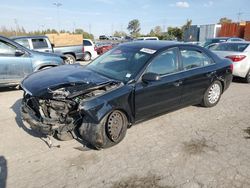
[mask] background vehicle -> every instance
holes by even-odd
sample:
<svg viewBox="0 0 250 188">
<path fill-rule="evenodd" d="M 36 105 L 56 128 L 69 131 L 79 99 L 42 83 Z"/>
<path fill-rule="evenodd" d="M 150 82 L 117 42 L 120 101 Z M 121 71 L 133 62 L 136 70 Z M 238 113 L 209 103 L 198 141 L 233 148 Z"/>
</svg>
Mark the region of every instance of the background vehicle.
<svg viewBox="0 0 250 188">
<path fill-rule="evenodd" d="M 137 40 L 159 40 L 158 37 L 139 37 L 137 38 L 135 39 Z"/>
<path fill-rule="evenodd" d="M 245 41 L 244 39 L 233 37 L 218 37 L 214 38 L 210 38 L 206 39 L 206 41 L 203 46 L 204 47 L 206 47 L 212 44 L 217 43 L 225 42 L 240 41 Z"/>
<path fill-rule="evenodd" d="M 108 51 L 113 48 L 113 44 L 111 43 L 104 43 L 98 42 L 100 43 L 96 43 L 95 49 L 96 49 L 98 55 L 100 55 Z"/>
<path fill-rule="evenodd" d="M 84 39 L 83 42 L 84 49 L 84 53 L 83 60 L 88 61 L 92 59 L 95 59 L 97 56 L 98 55 L 96 49 L 95 50 L 95 45 L 92 40 L 88 39 Z"/>
<path fill-rule="evenodd" d="M 110 40 L 110 37 L 109 37 L 105 35 L 100 35 L 99 38 L 99 40 Z"/>
<path fill-rule="evenodd" d="M 112 146 L 120 142 L 125 136 L 128 126 L 166 112 L 190 105 L 201 104 L 206 107 L 210 107 L 214 106 L 219 102 L 221 95 L 230 85 L 232 78 L 232 64 L 230 60 L 220 58 L 210 51 L 201 47 L 194 45 L 187 45 L 180 43 L 157 41 L 142 41 L 122 44 L 99 57 L 85 67 L 77 66 L 63 66 L 33 74 L 23 80 L 22 87 L 25 92 L 24 96 L 22 109 L 23 119 L 30 123 L 33 128 L 48 134 L 56 133 L 60 139 L 72 136 L 71 132 L 78 131 L 82 138 L 97 148 L 104 148 Z M 43 80 L 39 79 L 45 75 L 51 75 L 52 70 L 54 72 L 53 76 L 48 76 Z M 46 117 L 46 121 L 42 121 L 41 117 Z M 44 114 L 44 110 L 37 110 L 43 108 L 47 110 Z"/>
<path fill-rule="evenodd" d="M 225 43 L 221 43 L 212 48 L 213 52 L 217 54 L 219 56 L 223 58 L 227 58 L 231 60 L 232 60 L 234 66 L 233 75 L 239 77 L 244 78 L 247 83 L 250 83 L 250 42 L 227 42 Z"/>
<path fill-rule="evenodd" d="M 84 49 L 82 45 L 67 46 L 57 47 L 53 47 L 47 36 L 23 36 L 21 37 L 13 37 L 12 39 L 18 43 L 32 50 L 44 52 L 57 53 L 55 54 L 63 55 L 67 58 L 66 61 L 67 64 L 71 64 L 75 63 L 76 60 L 80 60 L 84 58 Z"/>
<path fill-rule="evenodd" d="M 38 52 L 30 50 L 15 42 L 7 38 L 0 36 L 0 87 L 15 85 L 18 85 L 19 83 L 24 77 L 33 72 L 39 70 L 64 64 L 63 59 L 59 56 L 55 54 L 46 53 Z"/>
</svg>

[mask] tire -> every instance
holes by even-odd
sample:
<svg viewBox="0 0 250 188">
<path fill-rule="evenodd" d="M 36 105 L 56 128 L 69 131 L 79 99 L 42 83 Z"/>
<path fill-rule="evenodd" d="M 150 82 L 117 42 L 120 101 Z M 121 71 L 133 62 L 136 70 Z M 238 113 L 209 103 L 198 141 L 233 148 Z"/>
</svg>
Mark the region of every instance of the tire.
<svg viewBox="0 0 250 188">
<path fill-rule="evenodd" d="M 62 141 L 68 141 L 74 139 L 71 133 L 69 132 L 65 132 L 63 133 L 56 133 L 55 137 L 59 140 Z"/>
<path fill-rule="evenodd" d="M 76 61 L 76 59 L 73 55 L 69 54 L 65 54 L 66 59 L 65 62 L 67 64 L 74 64 Z"/>
<path fill-rule="evenodd" d="M 245 82 L 247 83 L 250 83 L 250 69 L 245 78 Z"/>
<path fill-rule="evenodd" d="M 222 85 L 220 81 L 214 81 L 209 87 L 205 93 L 203 97 L 202 106 L 207 107 L 212 107 L 216 105 L 219 101 L 221 97 L 222 91 Z"/>
<path fill-rule="evenodd" d="M 88 52 L 84 54 L 83 60 L 86 61 L 90 61 L 91 59 L 91 54 Z"/>
<path fill-rule="evenodd" d="M 96 124 L 95 123 L 91 123 L 89 120 L 83 119 L 83 122 L 81 126 L 78 130 L 83 140 L 87 142 L 90 146 L 96 148 L 97 150 L 111 147 L 117 144 L 123 140 L 126 134 L 128 126 L 128 120 L 126 115 L 122 112 L 118 110 L 114 110 L 114 111 L 107 115 L 102 119 L 100 123 Z M 112 121 L 116 121 L 121 122 L 116 126 L 111 124 Z M 116 135 L 112 132 L 116 132 L 117 134 Z M 109 128 L 113 126 L 113 129 Z M 119 117 L 120 118 L 115 118 L 115 117 Z M 119 127 L 119 130 L 118 128 L 114 127 Z"/>
</svg>

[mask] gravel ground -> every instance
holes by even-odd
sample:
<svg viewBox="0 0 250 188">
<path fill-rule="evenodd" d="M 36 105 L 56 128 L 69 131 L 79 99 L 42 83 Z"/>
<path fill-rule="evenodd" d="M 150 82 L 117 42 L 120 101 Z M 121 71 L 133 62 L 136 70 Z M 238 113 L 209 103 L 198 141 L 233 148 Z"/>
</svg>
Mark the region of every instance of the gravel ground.
<svg viewBox="0 0 250 188">
<path fill-rule="evenodd" d="M 233 83 L 222 97 L 220 102 L 215 108 L 205 108 L 194 106 L 188 107 L 153 119 L 137 125 L 128 130 L 126 137 L 121 143 L 114 147 L 99 151 L 86 149 L 81 143 L 75 140 L 64 142 L 54 141 L 61 146 L 49 149 L 46 143 L 46 138 L 41 138 L 29 129 L 28 125 L 22 123 L 19 110 L 22 92 L 17 90 L 1 89 L 0 95 L 0 187 L 17 187 L 21 188 L 38 187 L 136 187 L 220 187 L 250 187 L 250 86 L 242 83 Z"/>
</svg>

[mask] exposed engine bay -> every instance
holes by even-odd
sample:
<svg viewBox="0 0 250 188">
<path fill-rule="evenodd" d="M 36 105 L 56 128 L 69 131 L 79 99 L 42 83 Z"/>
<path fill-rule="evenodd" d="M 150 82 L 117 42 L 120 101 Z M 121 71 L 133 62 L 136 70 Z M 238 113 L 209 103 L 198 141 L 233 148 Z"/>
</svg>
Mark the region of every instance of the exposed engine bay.
<svg viewBox="0 0 250 188">
<path fill-rule="evenodd" d="M 24 120 L 28 122 L 31 126 L 31 128 L 37 130 L 42 133 L 47 135 L 62 134 L 70 132 L 72 134 L 76 127 L 81 125 L 83 118 L 84 114 L 82 114 L 79 108 L 85 101 L 94 99 L 95 97 L 99 96 L 118 87 L 123 84 L 120 82 L 111 81 L 111 82 L 102 83 L 97 85 L 86 83 L 72 83 L 62 84 L 58 86 L 48 88 L 46 96 L 37 97 L 33 96 L 27 91 L 23 88 L 25 92 L 22 105 L 22 115 Z"/>
</svg>

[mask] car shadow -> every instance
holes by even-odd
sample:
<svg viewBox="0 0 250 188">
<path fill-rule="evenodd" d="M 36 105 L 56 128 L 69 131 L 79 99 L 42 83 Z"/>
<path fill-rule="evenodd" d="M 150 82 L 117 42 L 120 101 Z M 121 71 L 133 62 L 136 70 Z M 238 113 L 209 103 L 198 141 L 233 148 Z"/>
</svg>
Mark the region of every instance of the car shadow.
<svg viewBox="0 0 250 188">
<path fill-rule="evenodd" d="M 8 174 L 7 167 L 7 161 L 4 156 L 1 156 L 0 154 L 0 186 L 1 188 L 5 188 L 6 186 L 7 178 Z"/>
</svg>

